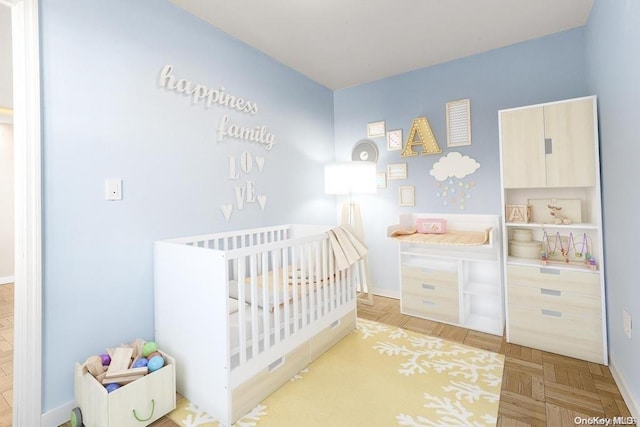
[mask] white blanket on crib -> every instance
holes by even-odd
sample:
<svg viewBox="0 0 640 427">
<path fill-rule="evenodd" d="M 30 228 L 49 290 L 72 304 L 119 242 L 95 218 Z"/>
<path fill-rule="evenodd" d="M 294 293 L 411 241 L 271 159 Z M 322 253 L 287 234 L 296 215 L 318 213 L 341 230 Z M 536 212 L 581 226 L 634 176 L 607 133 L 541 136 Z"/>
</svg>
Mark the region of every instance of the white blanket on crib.
<svg viewBox="0 0 640 427">
<path fill-rule="evenodd" d="M 330 240 L 332 250 L 338 270 L 340 271 L 344 270 L 365 256 L 367 252 L 367 247 L 347 226 L 340 226 L 332 229 L 327 232 Z"/>
</svg>

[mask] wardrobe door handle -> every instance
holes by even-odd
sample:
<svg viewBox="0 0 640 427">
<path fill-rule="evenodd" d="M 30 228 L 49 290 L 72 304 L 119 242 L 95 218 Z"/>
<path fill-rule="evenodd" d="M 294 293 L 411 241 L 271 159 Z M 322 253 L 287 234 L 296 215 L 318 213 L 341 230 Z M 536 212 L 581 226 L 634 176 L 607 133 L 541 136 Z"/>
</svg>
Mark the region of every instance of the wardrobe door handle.
<svg viewBox="0 0 640 427">
<path fill-rule="evenodd" d="M 539 272 L 542 274 L 547 274 L 558 275 L 560 274 L 560 270 L 548 268 L 539 268 Z"/>
<path fill-rule="evenodd" d="M 541 312 L 543 316 L 545 316 L 557 318 L 562 318 L 562 312 L 551 310 L 545 309 L 541 309 Z"/>
<path fill-rule="evenodd" d="M 545 138 L 545 154 L 552 154 L 552 147 L 553 149 L 552 139 L 550 138 Z"/>
<path fill-rule="evenodd" d="M 435 285 L 434 285 L 423 283 L 422 286 L 423 289 L 434 290 L 436 289 Z"/>
<path fill-rule="evenodd" d="M 541 294 L 545 295 L 554 296 L 561 296 L 562 294 L 562 292 L 558 290 L 547 289 L 545 288 L 541 288 Z"/>
</svg>

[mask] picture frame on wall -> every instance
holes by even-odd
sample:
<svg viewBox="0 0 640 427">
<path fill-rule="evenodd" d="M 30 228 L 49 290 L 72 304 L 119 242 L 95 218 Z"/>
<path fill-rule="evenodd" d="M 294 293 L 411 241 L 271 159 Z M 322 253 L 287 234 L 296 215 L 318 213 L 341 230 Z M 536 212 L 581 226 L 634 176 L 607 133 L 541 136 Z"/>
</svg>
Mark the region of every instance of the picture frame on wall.
<svg viewBox="0 0 640 427">
<path fill-rule="evenodd" d="M 407 206 L 411 207 L 415 205 L 415 186 L 399 186 L 399 206 Z"/>
<path fill-rule="evenodd" d="M 463 99 L 446 103 L 447 147 L 455 147 L 471 145 L 471 132 L 470 109 L 470 99 Z"/>
<path fill-rule="evenodd" d="M 385 121 L 378 121 L 376 122 L 372 122 L 368 123 L 367 128 L 367 138 L 384 137 L 385 135 Z"/>
<path fill-rule="evenodd" d="M 377 173 L 376 176 L 376 187 L 379 189 L 383 189 L 387 187 L 387 176 L 385 172 L 381 172 L 383 173 Z"/>
<path fill-rule="evenodd" d="M 396 130 L 392 130 L 387 133 L 387 151 L 401 150 L 403 146 L 402 135 L 402 129 L 398 129 Z"/>
<path fill-rule="evenodd" d="M 387 167 L 387 176 L 389 180 L 396 179 L 407 179 L 407 163 L 396 163 L 394 164 L 389 164 Z"/>
</svg>

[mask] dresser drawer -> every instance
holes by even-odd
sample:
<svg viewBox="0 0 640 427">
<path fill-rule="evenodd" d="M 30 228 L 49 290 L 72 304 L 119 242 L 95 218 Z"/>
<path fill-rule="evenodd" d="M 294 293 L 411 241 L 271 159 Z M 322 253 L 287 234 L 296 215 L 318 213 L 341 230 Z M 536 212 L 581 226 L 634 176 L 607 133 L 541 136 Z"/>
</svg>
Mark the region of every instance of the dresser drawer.
<svg viewBox="0 0 640 427">
<path fill-rule="evenodd" d="M 403 265 L 401 268 L 401 279 L 403 289 L 419 292 L 423 284 L 428 285 L 433 285 L 446 286 L 457 289 L 458 285 L 458 277 L 457 264 L 452 264 L 457 268 L 444 270 L 440 269 L 436 269 L 429 266 L 409 266 Z"/>
<path fill-rule="evenodd" d="M 410 315 L 453 323 L 459 323 L 459 301 L 457 292 L 433 293 L 425 295 L 423 292 L 419 294 L 408 292 L 403 289 L 401 295 L 401 309 L 402 313 Z"/>
<path fill-rule="evenodd" d="M 430 281 L 426 281 L 403 277 L 401 287 L 402 292 L 426 298 L 439 298 L 458 299 L 458 293 L 457 280 L 455 285 L 448 282 Z"/>
<path fill-rule="evenodd" d="M 513 285 L 547 289 L 549 290 L 567 292 L 596 297 L 600 298 L 600 277 L 598 272 L 586 272 L 563 270 L 541 267 L 534 267 L 514 265 L 507 266 L 507 283 L 509 288 Z"/>
<path fill-rule="evenodd" d="M 567 291 L 563 291 L 545 287 L 534 287 L 514 285 L 510 284 L 507 290 L 508 300 L 510 306 L 527 306 L 533 308 L 564 312 L 574 315 L 593 317 L 599 317 L 601 312 L 601 304 L 600 295 L 594 296 L 578 294 Z"/>
<path fill-rule="evenodd" d="M 602 321 L 600 315 L 586 316 L 578 316 L 569 314 L 565 311 L 530 307 L 516 306 L 510 304 L 508 309 L 509 323 L 509 342 L 599 363 L 603 363 Z"/>
</svg>

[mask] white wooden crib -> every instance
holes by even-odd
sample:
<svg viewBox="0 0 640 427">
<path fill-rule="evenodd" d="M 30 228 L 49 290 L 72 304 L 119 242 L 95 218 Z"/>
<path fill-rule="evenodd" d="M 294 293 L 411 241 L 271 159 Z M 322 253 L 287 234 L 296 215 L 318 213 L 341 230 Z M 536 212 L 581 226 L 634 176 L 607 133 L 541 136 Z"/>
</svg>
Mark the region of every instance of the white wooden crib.
<svg viewBox="0 0 640 427">
<path fill-rule="evenodd" d="M 356 289 L 365 267 L 362 258 L 340 272 L 333 256 L 329 226 L 284 225 L 159 241 L 154 243 L 155 339 L 161 348 L 175 357 L 177 391 L 224 425 L 230 426 L 298 372 L 355 328 L 356 314 Z"/>
</svg>

